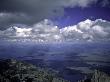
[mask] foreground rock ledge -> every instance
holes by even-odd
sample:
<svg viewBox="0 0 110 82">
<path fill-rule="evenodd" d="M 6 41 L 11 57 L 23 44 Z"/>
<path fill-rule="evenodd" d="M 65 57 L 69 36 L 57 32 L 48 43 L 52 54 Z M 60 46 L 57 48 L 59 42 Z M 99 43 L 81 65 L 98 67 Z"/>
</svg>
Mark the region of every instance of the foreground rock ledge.
<svg viewBox="0 0 110 82">
<path fill-rule="evenodd" d="M 7 59 L 9 60 L 4 60 L 0 61 L 0 82 L 69 82 L 64 80 L 65 79 L 58 78 L 54 72 L 44 69 L 37 67 L 31 64 L 28 64 L 28 63 L 15 60 L 11 59 Z"/>
<path fill-rule="evenodd" d="M 95 70 L 92 76 L 93 77 L 88 79 L 87 77 L 85 80 L 77 81 L 80 82 L 110 82 L 110 76 L 103 72 L 98 71 L 100 70 Z"/>
<path fill-rule="evenodd" d="M 0 82 L 70 82 L 68 81 L 67 81 L 58 77 L 57 77 L 56 73 L 51 70 L 49 70 L 37 67 L 31 64 L 24 62 L 19 61 L 12 59 L 6 59 L 8 60 L 4 60 L 0 61 Z M 106 74 L 103 72 L 97 71 L 99 70 L 95 70 L 93 76 L 92 74 L 92 78 L 87 79 L 89 78 L 87 78 L 83 80 L 77 82 L 110 82 L 110 77 Z"/>
</svg>

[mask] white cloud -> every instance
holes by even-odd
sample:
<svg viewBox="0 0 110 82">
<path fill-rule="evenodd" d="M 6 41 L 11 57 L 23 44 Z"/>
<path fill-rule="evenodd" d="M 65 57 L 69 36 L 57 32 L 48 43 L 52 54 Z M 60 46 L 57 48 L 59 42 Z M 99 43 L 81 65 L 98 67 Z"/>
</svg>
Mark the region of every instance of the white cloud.
<svg viewBox="0 0 110 82">
<path fill-rule="evenodd" d="M 77 26 L 79 29 L 87 31 L 87 29 L 88 31 L 93 24 L 95 22 L 88 19 L 87 20 L 80 22 Z"/>
<path fill-rule="evenodd" d="M 45 19 L 45 20 L 33 25 L 34 26 L 28 26 L 28 28 L 25 26 L 18 27 L 16 26 L 11 27 L 3 31 L 0 31 L 0 39 L 16 40 L 14 41 L 21 40 L 25 41 L 29 40 L 39 42 L 54 42 L 69 41 L 73 42 L 78 40 L 81 41 L 109 41 L 110 39 L 110 22 L 100 19 L 98 19 L 94 21 L 92 21 L 88 19 L 79 23 L 76 25 L 65 27 L 61 29 L 58 28 L 58 26 L 56 26 L 52 23 L 53 22 L 47 19 Z"/>
<path fill-rule="evenodd" d="M 76 25 L 67 27 L 65 27 L 69 29 L 66 30 L 66 32 L 63 32 L 64 35 L 66 35 L 66 37 L 70 37 L 70 34 L 71 33 L 71 35 L 72 36 L 71 39 L 74 38 L 72 39 L 77 39 L 75 38 L 82 40 L 86 40 L 90 41 L 95 40 L 105 40 L 105 41 L 110 39 L 109 34 L 110 36 L 110 22 L 108 22 L 104 20 L 98 19 L 94 21 L 92 21 L 88 19 L 86 20 L 81 22 Z M 71 27 L 71 31 L 72 32 L 70 32 L 70 29 Z M 63 31 L 66 29 L 64 28 L 63 27 L 64 30 Z M 67 31 L 67 30 L 69 30 L 69 32 Z M 74 35 L 76 37 L 73 37 Z M 69 33 L 65 33 L 67 32 L 68 32 Z M 73 30 L 74 29 L 76 30 Z"/>
</svg>

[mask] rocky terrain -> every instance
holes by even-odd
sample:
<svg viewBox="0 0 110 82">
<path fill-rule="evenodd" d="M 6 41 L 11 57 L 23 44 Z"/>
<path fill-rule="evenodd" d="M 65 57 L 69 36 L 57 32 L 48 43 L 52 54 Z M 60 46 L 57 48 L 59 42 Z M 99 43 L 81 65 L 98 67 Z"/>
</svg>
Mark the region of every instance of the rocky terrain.
<svg viewBox="0 0 110 82">
<path fill-rule="evenodd" d="M 48 70 L 43 68 L 37 67 L 33 65 L 22 61 L 23 62 L 11 59 L 7 59 L 9 60 L 4 60 L 0 61 L 0 82 L 69 82 L 63 79 L 58 77 L 57 78 L 57 74 L 51 70 Z M 95 70 L 94 73 L 93 73 L 91 78 L 86 78 L 83 80 L 77 82 L 110 82 L 110 77 L 106 74 L 103 72 L 101 72 L 97 70 Z"/>
<path fill-rule="evenodd" d="M 15 60 L 11 59 L 7 59 L 9 60 L 4 60 L 0 61 L 0 82 L 69 82 L 57 77 L 56 74 L 51 71 L 37 67 L 31 64 L 28 64 L 28 63 Z"/>
<path fill-rule="evenodd" d="M 95 70 L 93 76 L 92 74 L 92 78 L 88 79 L 87 77 L 85 80 L 79 81 L 77 82 L 110 82 L 110 75 L 109 77 L 106 73 L 98 71 L 99 70 Z"/>
</svg>

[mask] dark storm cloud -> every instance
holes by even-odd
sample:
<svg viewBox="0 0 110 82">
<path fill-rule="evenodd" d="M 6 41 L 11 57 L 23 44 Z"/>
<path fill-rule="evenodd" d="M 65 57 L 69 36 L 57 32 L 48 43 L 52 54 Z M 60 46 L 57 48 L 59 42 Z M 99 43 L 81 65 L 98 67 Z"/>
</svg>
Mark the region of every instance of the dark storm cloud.
<svg viewBox="0 0 110 82">
<path fill-rule="evenodd" d="M 20 23 L 27 24 L 32 24 L 36 22 L 41 21 L 43 19 L 52 17 L 57 16 L 63 15 L 63 9 L 57 5 L 57 3 L 58 1 L 49 0 L 44 1 L 42 0 L 27 0 L 29 1 L 25 0 L 1 0 L 0 3 L 0 11 L 2 15 L 1 17 L 0 15 L 0 28 L 3 27 L 5 27 L 11 24 L 19 23 L 22 24 Z"/>
<path fill-rule="evenodd" d="M 37 22 L 42 20 L 46 18 L 56 17 L 61 16 L 64 14 L 64 8 L 67 7 L 76 7 L 74 6 L 82 7 L 86 7 L 91 6 L 89 5 L 97 2 L 97 0 L 0 0 L 0 12 L 2 15 L 2 16 L 0 15 L 0 29 L 4 29 L 1 27 L 5 27 L 6 29 L 6 26 L 10 26 L 9 25 L 18 23 L 23 24 L 29 24 L 27 25 L 31 24 L 30 25 Z"/>
<path fill-rule="evenodd" d="M 102 7 L 106 7 L 106 6 L 110 7 L 110 1 L 108 0 L 103 0 L 101 3 Z"/>
<path fill-rule="evenodd" d="M 21 24 L 23 24 L 27 22 L 28 23 L 29 22 L 33 22 L 29 20 L 31 19 L 29 18 L 32 18 L 24 14 L 20 13 L 19 14 L 15 13 L 0 13 L 0 29 L 4 29 L 8 27 L 6 26 L 10 26 L 10 24 L 13 24 L 19 22 Z M 3 27 L 4 28 L 2 28 L 2 27 Z"/>
<path fill-rule="evenodd" d="M 98 1 L 96 0 L 77 0 L 79 1 L 75 0 L 27 0 L 29 1 L 25 0 L 1 0 L 0 9 L 1 11 L 16 12 L 22 12 L 26 13 L 30 14 L 29 13 L 34 15 L 38 15 L 43 14 L 41 15 L 46 14 L 50 14 L 52 13 L 53 15 L 52 11 L 56 11 L 60 9 L 62 7 L 71 7 L 69 6 L 73 7 L 76 6 L 85 7 L 89 5 L 90 3 Z"/>
</svg>

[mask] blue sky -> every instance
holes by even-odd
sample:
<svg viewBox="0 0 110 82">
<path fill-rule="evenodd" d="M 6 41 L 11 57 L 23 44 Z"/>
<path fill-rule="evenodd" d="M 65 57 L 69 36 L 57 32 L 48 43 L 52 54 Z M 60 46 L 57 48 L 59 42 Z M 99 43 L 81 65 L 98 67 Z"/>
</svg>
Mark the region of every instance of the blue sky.
<svg viewBox="0 0 110 82">
<path fill-rule="evenodd" d="M 64 16 L 54 19 L 57 21 L 58 26 L 63 27 L 76 24 L 87 19 L 93 20 L 100 19 L 106 20 L 110 21 L 110 8 L 108 6 L 104 7 L 98 6 L 90 6 L 92 7 L 80 8 L 82 7 L 69 8 L 65 8 L 65 12 Z"/>
</svg>

